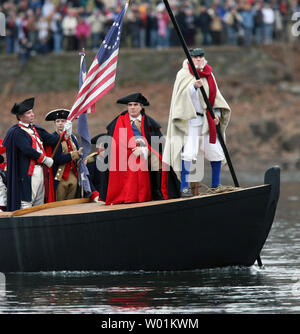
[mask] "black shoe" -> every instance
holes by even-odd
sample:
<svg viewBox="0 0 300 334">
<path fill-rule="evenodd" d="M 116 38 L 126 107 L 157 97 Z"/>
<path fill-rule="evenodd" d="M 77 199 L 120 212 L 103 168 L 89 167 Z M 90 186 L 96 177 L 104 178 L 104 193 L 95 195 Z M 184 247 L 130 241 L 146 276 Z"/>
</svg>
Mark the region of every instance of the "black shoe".
<svg viewBox="0 0 300 334">
<path fill-rule="evenodd" d="M 152 200 L 164 200 L 164 198 L 161 192 L 161 172 L 159 171 L 150 171 L 150 178 L 151 188 Z"/>
<path fill-rule="evenodd" d="M 164 198 L 160 190 L 158 188 L 157 190 L 152 192 L 152 200 L 164 200 Z"/>
</svg>

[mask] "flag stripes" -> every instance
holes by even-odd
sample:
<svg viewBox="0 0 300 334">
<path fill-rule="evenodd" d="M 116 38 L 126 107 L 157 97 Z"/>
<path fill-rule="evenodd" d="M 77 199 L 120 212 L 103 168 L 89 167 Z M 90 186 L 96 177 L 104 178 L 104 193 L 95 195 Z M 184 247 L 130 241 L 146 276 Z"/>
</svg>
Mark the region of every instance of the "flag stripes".
<svg viewBox="0 0 300 334">
<path fill-rule="evenodd" d="M 68 118 L 71 122 L 81 114 L 86 112 L 90 107 L 110 90 L 114 87 L 117 65 L 121 32 L 124 15 L 128 6 L 128 2 L 126 4 L 112 25 L 101 45 L 97 54 L 94 59 L 76 98 Z"/>
</svg>

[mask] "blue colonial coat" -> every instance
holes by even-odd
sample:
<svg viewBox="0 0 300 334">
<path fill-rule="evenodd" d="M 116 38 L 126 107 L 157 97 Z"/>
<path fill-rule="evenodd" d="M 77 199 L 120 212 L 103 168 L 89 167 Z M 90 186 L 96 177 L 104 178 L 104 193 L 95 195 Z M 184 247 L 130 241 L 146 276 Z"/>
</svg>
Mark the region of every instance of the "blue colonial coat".
<svg viewBox="0 0 300 334">
<path fill-rule="evenodd" d="M 38 160 L 41 153 L 32 148 L 32 140 L 29 134 L 27 133 L 17 124 L 9 129 L 4 139 L 3 144 L 6 148 L 7 164 L 7 210 L 12 211 L 20 209 L 21 201 L 26 201 L 30 202 L 32 200 L 31 179 L 31 175 L 28 174 L 29 167 L 31 159 Z M 44 145 L 55 145 L 58 141 L 58 137 L 51 134 L 42 128 L 36 125 L 34 125 Z"/>
</svg>

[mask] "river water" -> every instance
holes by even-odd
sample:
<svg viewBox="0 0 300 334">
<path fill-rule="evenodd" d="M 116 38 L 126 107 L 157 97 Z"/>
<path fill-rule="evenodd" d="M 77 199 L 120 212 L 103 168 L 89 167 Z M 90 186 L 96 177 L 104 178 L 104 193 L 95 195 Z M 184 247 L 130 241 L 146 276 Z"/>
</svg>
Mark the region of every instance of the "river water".
<svg viewBox="0 0 300 334">
<path fill-rule="evenodd" d="M 282 174 L 281 194 L 273 226 L 268 239 L 260 255 L 265 268 L 261 269 L 255 265 L 249 268 L 238 267 L 220 268 L 205 270 L 170 272 L 73 272 L 18 273 L 6 275 L 6 290 L 0 294 L 0 313 L 23 313 L 118 314 L 180 314 L 235 313 L 300 313 L 300 174 Z M 244 185 L 261 184 L 262 178 L 248 174 L 238 176 Z"/>
</svg>

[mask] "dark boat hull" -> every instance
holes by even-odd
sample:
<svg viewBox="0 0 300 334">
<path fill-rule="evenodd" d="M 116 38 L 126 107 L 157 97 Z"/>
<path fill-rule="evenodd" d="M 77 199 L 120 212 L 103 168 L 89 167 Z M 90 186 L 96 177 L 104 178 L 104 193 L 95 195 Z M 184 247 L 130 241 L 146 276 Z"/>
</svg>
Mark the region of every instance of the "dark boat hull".
<svg viewBox="0 0 300 334">
<path fill-rule="evenodd" d="M 266 172 L 265 185 L 244 190 L 204 197 L 198 197 L 186 200 L 120 210 L 67 215 L 2 218 L 0 228 L 0 272 L 26 272 L 72 270 L 88 271 L 93 270 L 186 270 L 236 265 L 251 266 L 257 259 L 266 240 L 273 221 L 279 194 L 279 168 L 272 168 Z"/>
</svg>

